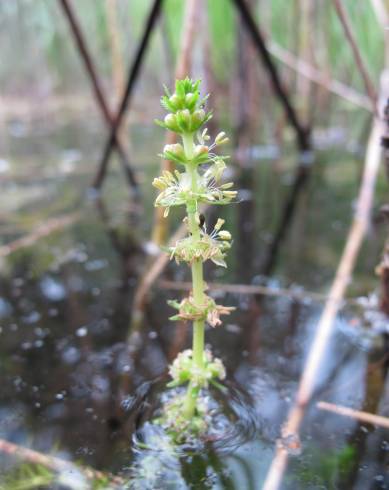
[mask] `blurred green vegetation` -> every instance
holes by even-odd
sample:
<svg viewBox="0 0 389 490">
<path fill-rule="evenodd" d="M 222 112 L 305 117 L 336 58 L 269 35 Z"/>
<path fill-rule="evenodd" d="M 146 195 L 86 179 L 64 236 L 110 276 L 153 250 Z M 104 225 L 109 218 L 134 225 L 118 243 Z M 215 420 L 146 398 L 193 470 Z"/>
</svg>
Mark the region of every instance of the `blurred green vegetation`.
<svg viewBox="0 0 389 490">
<path fill-rule="evenodd" d="M 315 484 L 315 488 L 324 488 L 328 490 L 335 490 L 341 488 L 341 485 L 347 480 L 347 476 L 352 469 L 355 462 L 356 454 L 356 450 L 352 445 L 347 445 L 339 450 L 317 451 L 317 449 L 310 448 L 309 464 L 305 459 L 303 463 L 296 464 L 296 477 L 293 478 L 294 482 L 303 488 L 314 488 L 311 486 Z"/>
<path fill-rule="evenodd" d="M 70 37 L 68 27 L 58 3 L 51 0 L 16 0 L 0 3 L 0 36 L 3 53 L 3 62 L 0 67 L 0 81 L 4 91 L 10 93 L 22 89 L 28 91 L 31 85 L 42 83 L 48 78 L 53 89 L 59 91 L 86 88 L 85 84 L 78 85 L 79 79 L 84 77 Z M 286 4 L 284 0 L 258 0 L 251 3 L 258 22 L 264 32 L 276 42 L 295 53 L 298 47 L 299 30 L 305 28 L 315 50 L 318 66 L 330 70 L 333 76 L 363 91 L 363 85 L 353 59 L 352 53 L 331 2 L 316 2 L 309 26 L 301 26 L 301 17 L 297 2 L 290 2 Z M 211 58 L 214 71 L 219 80 L 229 80 L 233 74 L 234 64 L 236 60 L 237 30 L 237 16 L 230 0 L 208 0 L 199 5 L 207 6 L 208 21 L 201 15 L 199 31 L 204 32 L 208 25 L 211 44 Z M 383 34 L 378 24 L 370 2 L 356 2 L 352 0 L 344 0 L 344 5 L 350 16 L 360 49 L 372 76 L 375 80 L 383 66 Z M 71 3 L 88 38 L 89 45 L 103 75 L 109 77 L 111 69 L 111 58 L 107 25 L 107 5 L 105 0 L 85 0 Z M 141 0 L 120 0 L 115 3 L 122 46 L 127 66 L 142 31 L 145 18 L 152 2 Z M 164 32 L 173 55 L 177 56 L 183 17 L 184 3 L 180 0 L 166 0 L 164 6 L 166 28 Z M 154 77 L 164 76 L 163 61 L 153 66 Z M 154 61 L 162 60 L 155 53 L 163 49 L 159 39 L 153 41 Z"/>
</svg>

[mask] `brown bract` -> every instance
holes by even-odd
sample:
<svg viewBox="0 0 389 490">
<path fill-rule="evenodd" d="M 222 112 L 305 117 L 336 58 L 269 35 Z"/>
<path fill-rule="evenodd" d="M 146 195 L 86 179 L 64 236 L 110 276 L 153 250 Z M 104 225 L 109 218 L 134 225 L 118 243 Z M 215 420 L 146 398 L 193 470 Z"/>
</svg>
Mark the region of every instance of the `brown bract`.
<svg viewBox="0 0 389 490">
<path fill-rule="evenodd" d="M 197 305 L 192 295 L 187 298 L 184 298 L 181 302 L 173 301 L 168 302 L 170 305 L 178 310 L 178 314 L 171 317 L 171 320 L 193 321 L 202 320 L 206 321 L 213 327 L 219 326 L 221 324 L 220 315 L 229 315 L 235 308 L 216 304 L 216 302 L 209 296 L 205 295 L 203 304 Z"/>
</svg>

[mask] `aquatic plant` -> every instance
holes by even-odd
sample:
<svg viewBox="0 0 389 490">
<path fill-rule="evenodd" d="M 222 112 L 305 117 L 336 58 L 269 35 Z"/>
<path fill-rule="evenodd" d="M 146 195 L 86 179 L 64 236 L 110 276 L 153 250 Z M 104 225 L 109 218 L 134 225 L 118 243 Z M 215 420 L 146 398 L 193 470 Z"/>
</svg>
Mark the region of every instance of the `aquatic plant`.
<svg viewBox="0 0 389 490">
<path fill-rule="evenodd" d="M 166 217 L 172 207 L 185 206 L 187 215 L 183 220 L 187 227 L 188 235 L 166 250 L 177 263 L 185 262 L 191 267 L 192 279 L 192 290 L 188 297 L 180 301 L 170 301 L 169 304 L 178 311 L 171 319 L 189 321 L 193 322 L 193 348 L 179 354 L 170 367 L 171 382 L 168 386 L 173 387 L 187 384 L 187 390 L 185 396 L 173 398 L 165 411 L 169 425 L 173 425 L 175 430 L 180 431 L 190 428 L 192 432 L 202 432 L 206 423 L 206 409 L 199 399 L 199 393 L 211 383 L 216 384 L 225 377 L 225 370 L 221 361 L 213 357 L 212 353 L 204 348 L 204 338 L 205 322 L 214 328 L 221 324 L 220 316 L 229 314 L 233 308 L 219 305 L 205 292 L 207 288 L 203 276 L 203 262 L 210 260 L 219 266 L 226 267 L 225 256 L 231 245 L 231 234 L 223 228 L 224 220 L 218 219 L 211 233 L 207 229 L 205 219 L 200 210 L 200 205 L 225 205 L 235 199 L 237 192 L 232 190 L 233 182 L 222 182 L 222 177 L 226 167 L 225 161 L 227 157 L 215 154 L 215 149 L 228 141 L 224 132 L 220 132 L 212 143 L 204 126 L 213 115 L 204 108 L 207 98 L 200 95 L 200 80 L 194 81 L 187 79 L 176 81 L 174 94 L 165 87 L 165 94 L 161 99 L 161 104 L 168 112 L 163 121 L 156 121 L 160 126 L 181 136 L 182 144 L 165 145 L 161 158 L 174 162 L 181 170 L 164 171 L 160 177 L 154 179 L 153 184 L 160 192 L 155 201 L 155 205 L 164 207 Z"/>
</svg>

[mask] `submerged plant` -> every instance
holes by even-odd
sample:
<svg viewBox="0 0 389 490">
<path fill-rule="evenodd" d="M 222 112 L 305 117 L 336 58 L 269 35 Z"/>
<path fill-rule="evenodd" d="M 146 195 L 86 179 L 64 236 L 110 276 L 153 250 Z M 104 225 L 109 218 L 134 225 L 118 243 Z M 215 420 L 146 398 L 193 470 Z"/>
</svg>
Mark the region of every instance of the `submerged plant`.
<svg viewBox="0 0 389 490">
<path fill-rule="evenodd" d="M 166 408 L 168 425 L 173 425 L 175 430 L 182 431 L 189 428 L 192 432 L 202 432 L 206 423 L 205 409 L 198 394 L 211 383 L 216 384 L 225 377 L 225 370 L 221 360 L 212 357 L 211 352 L 205 350 L 204 343 L 205 322 L 215 328 L 221 323 L 220 316 L 228 314 L 233 308 L 219 305 L 205 293 L 207 288 L 203 276 L 203 263 L 209 259 L 219 266 L 226 267 L 225 256 L 231 245 L 231 234 L 223 228 L 224 220 L 218 219 L 212 231 L 209 233 L 200 210 L 200 204 L 227 204 L 236 198 L 237 192 L 231 189 L 233 183 L 222 183 L 223 172 L 226 168 L 225 158 L 214 153 L 216 148 L 228 141 L 224 132 L 219 133 L 210 145 L 210 136 L 203 127 L 213 115 L 205 110 L 206 97 L 200 97 L 200 82 L 187 79 L 176 81 L 174 94 L 165 88 L 166 93 L 161 100 L 161 104 L 168 112 L 163 121 L 155 121 L 161 126 L 180 135 L 182 139 L 182 144 L 166 145 L 160 157 L 175 162 L 180 169 L 173 172 L 164 171 L 160 177 L 154 179 L 153 184 L 160 192 L 155 201 L 155 205 L 164 207 L 166 217 L 171 207 L 185 206 L 187 215 L 184 219 L 188 232 L 187 236 L 168 249 L 171 258 L 178 262 L 187 262 L 192 271 L 192 290 L 188 297 L 180 301 L 170 301 L 169 304 L 178 311 L 171 319 L 189 321 L 193 322 L 193 348 L 179 354 L 169 369 L 172 381 L 169 385 L 174 387 L 187 384 L 187 390 L 184 396 L 174 398 Z"/>
</svg>

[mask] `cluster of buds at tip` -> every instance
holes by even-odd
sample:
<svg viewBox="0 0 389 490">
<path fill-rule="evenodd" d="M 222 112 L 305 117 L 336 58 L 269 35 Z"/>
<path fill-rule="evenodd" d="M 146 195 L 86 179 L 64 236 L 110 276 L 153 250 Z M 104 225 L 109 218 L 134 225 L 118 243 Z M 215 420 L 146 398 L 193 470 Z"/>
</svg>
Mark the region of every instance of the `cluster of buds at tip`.
<svg viewBox="0 0 389 490">
<path fill-rule="evenodd" d="M 164 121 L 156 120 L 157 124 L 169 130 L 179 134 L 188 133 L 194 133 L 212 117 L 211 112 L 204 111 L 204 105 L 207 97 L 201 98 L 199 90 L 200 80 L 194 82 L 187 78 L 184 80 L 176 80 L 175 93 L 171 94 L 165 86 L 165 94 L 161 99 L 161 105 L 170 113 L 165 116 Z"/>
</svg>

